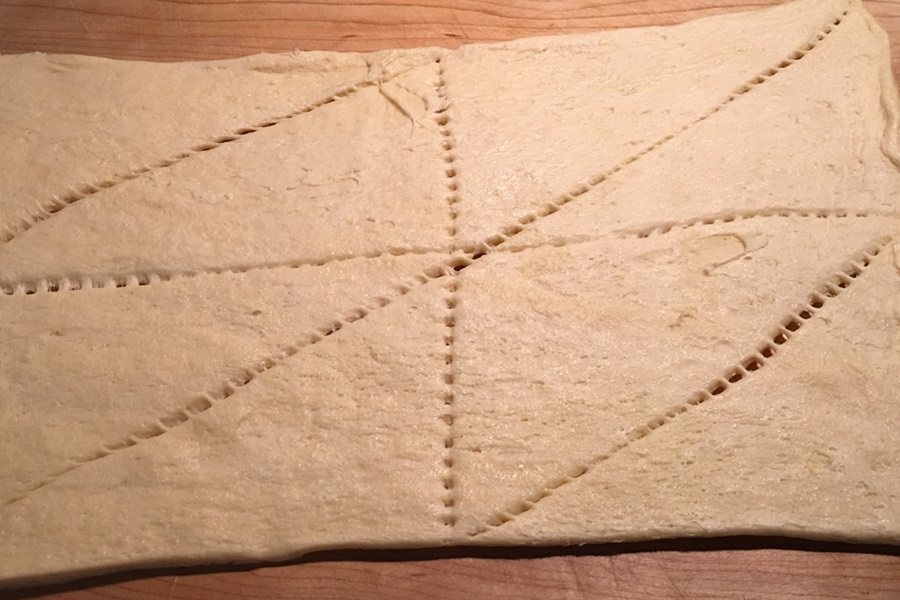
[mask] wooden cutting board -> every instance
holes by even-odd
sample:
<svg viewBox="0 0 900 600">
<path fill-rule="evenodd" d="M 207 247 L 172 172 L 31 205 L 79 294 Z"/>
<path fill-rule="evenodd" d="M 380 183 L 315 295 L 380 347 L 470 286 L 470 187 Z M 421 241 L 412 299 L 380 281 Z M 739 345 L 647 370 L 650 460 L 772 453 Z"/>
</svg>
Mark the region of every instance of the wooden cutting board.
<svg viewBox="0 0 900 600">
<path fill-rule="evenodd" d="M 516 600 L 601 598 L 618 599 L 814 600 L 900 599 L 900 548 L 866 547 L 771 538 L 731 538 L 548 549 L 447 550 L 333 553 L 308 558 L 289 565 L 233 569 L 185 569 L 145 573 L 131 573 L 38 590 L 0 594 L 4 598 L 42 597 L 73 600 L 116 598 L 123 600 L 237 598 L 276 600 L 281 598 L 408 599 L 512 598 Z M 233 57 L 262 51 L 321 50 L 358 51 L 428 45 L 454 47 L 467 42 L 507 40 L 518 37 L 647 25 L 671 24 L 706 15 L 772 4 L 778 0 L 320 0 L 310 2 L 202 0 L 0 0 L 0 54 L 37 51 L 165 61 Z M 866 4 L 892 36 L 895 73 L 900 71 L 900 0 L 868 0 Z"/>
</svg>

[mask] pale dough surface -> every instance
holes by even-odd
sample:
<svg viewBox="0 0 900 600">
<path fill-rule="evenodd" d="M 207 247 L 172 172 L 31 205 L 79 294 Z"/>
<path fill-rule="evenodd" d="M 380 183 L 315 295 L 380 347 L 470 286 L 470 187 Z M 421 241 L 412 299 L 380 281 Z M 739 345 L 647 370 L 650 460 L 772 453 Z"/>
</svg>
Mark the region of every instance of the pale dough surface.
<svg viewBox="0 0 900 600">
<path fill-rule="evenodd" d="M 319 549 L 579 543 L 700 535 L 765 534 L 900 544 L 900 188 L 897 97 L 885 35 L 857 0 L 801 0 L 767 10 L 706 19 L 679 26 L 524 40 L 500 44 L 359 54 L 307 53 L 168 65 L 42 55 L 0 57 L 0 478 L 0 586 L 28 585 L 140 567 L 286 559 Z"/>
</svg>

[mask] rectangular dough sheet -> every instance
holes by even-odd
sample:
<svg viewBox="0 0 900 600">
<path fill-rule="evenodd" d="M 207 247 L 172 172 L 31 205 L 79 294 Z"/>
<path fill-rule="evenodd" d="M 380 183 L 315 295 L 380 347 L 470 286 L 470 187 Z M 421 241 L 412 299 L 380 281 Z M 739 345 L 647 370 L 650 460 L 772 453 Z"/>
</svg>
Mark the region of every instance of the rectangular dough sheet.
<svg viewBox="0 0 900 600">
<path fill-rule="evenodd" d="M 897 98 L 886 36 L 858 0 L 801 0 L 765 10 L 710 18 L 675 26 L 520 40 L 507 43 L 355 54 L 312 52 L 182 64 L 157 64 L 42 54 L 0 56 L 0 497 L 0 586 L 23 586 L 135 568 L 281 560 L 322 549 L 583 543 L 689 536 L 756 534 L 891 544 L 900 543 L 900 188 Z"/>
</svg>

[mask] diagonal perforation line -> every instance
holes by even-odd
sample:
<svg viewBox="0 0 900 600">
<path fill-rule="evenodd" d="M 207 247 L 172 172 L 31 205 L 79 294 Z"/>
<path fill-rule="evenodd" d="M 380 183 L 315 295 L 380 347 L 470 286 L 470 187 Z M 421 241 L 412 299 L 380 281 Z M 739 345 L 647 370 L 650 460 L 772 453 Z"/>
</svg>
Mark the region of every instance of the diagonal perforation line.
<svg viewBox="0 0 900 600">
<path fill-rule="evenodd" d="M 693 217 L 682 221 L 671 221 L 659 223 L 639 228 L 614 232 L 621 238 L 635 237 L 640 239 L 664 235 L 674 232 L 690 229 L 695 227 L 731 223 L 764 218 L 785 219 L 789 218 L 820 219 L 880 218 L 897 218 L 899 213 L 864 210 L 853 210 L 837 208 L 806 208 L 769 207 L 760 209 L 735 210 L 722 213 L 710 214 Z"/>
<path fill-rule="evenodd" d="M 580 235 L 569 238 L 559 238 L 540 242 L 504 245 L 495 249 L 496 252 L 514 253 L 543 248 L 558 248 L 586 244 L 608 239 L 642 239 L 655 238 L 698 227 L 728 224 L 758 219 L 800 218 L 819 219 L 835 219 L 840 220 L 858 218 L 873 218 L 897 219 L 900 214 L 891 212 L 858 211 L 839 209 L 805 208 L 786 208 L 772 207 L 758 210 L 733 211 L 698 216 L 683 220 L 651 224 L 633 229 L 620 230 L 597 235 Z"/>
<path fill-rule="evenodd" d="M 564 206 L 577 199 L 649 154 L 659 149 L 686 132 L 720 112 L 739 99 L 804 58 L 839 27 L 849 10 L 844 10 L 841 14 L 833 19 L 814 36 L 803 44 L 786 58 L 737 87 L 723 100 L 687 124 L 649 144 L 636 153 L 627 157 L 604 172 L 600 173 L 577 185 L 568 192 L 546 203 L 534 211 L 519 218 L 516 223 L 506 226 L 497 233 L 482 241 L 474 251 L 476 257 L 491 251 L 527 229 L 532 224 L 561 210 Z"/>
<path fill-rule="evenodd" d="M 145 441 L 165 434 L 221 402 L 229 399 L 268 371 L 283 364 L 302 350 L 325 340 L 432 280 L 453 276 L 472 262 L 455 256 L 444 263 L 433 266 L 405 281 L 394 285 L 390 293 L 374 297 L 352 309 L 336 319 L 328 321 L 292 344 L 284 345 L 215 387 L 196 396 L 180 408 L 157 419 L 155 423 L 133 431 L 128 435 L 81 456 L 72 458 L 66 465 L 0 506 L 2 508 L 18 502 L 63 476 L 83 466 L 105 458 Z"/>
<path fill-rule="evenodd" d="M 892 239 L 885 237 L 874 241 L 864 250 L 850 257 L 841 267 L 820 283 L 794 311 L 775 325 L 767 339 L 757 345 L 756 349 L 743 359 L 727 368 L 705 387 L 693 393 L 681 404 L 651 418 L 644 424 L 630 430 L 622 439 L 605 450 L 579 465 L 572 468 L 561 477 L 549 482 L 528 496 L 489 517 L 484 523 L 468 533 L 469 537 L 476 537 L 501 526 L 528 512 L 561 488 L 576 481 L 627 447 L 669 424 L 698 406 L 726 393 L 730 387 L 750 377 L 757 371 L 765 367 L 818 311 L 848 288 L 862 276 Z"/>
<path fill-rule="evenodd" d="M 338 263 L 354 260 L 368 260 L 381 258 L 444 253 L 447 248 L 435 247 L 397 247 L 381 251 L 356 254 L 349 253 L 321 259 L 305 260 L 290 260 L 193 270 L 143 270 L 126 273 L 88 274 L 67 277 L 63 276 L 28 279 L 0 281 L 0 295 L 20 295 L 29 296 L 35 294 L 80 291 L 92 289 L 101 289 L 112 290 L 131 287 L 181 281 L 206 275 L 228 275 L 250 273 L 255 271 L 307 267 L 323 267 Z"/>
<path fill-rule="evenodd" d="M 215 137 L 169 157 L 91 182 L 76 185 L 63 194 L 58 195 L 38 206 L 29 214 L 17 221 L 0 228 L 0 243 L 7 243 L 68 207 L 104 191 L 153 171 L 162 170 L 191 157 L 239 140 L 252 134 L 308 113 L 346 97 L 361 89 L 382 84 L 387 80 L 383 78 L 373 78 L 360 81 L 342 86 L 332 93 L 318 100 L 286 113 L 271 117 L 251 125 L 241 127 L 228 134 Z"/>
</svg>

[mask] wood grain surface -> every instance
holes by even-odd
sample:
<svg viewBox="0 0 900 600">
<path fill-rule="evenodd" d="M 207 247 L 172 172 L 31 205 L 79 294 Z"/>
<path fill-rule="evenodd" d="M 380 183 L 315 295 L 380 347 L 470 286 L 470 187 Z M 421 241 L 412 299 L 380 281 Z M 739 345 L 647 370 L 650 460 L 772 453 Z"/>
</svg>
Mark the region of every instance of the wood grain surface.
<svg viewBox="0 0 900 600">
<path fill-rule="evenodd" d="M 0 593 L 0 598 L 119 599 L 125 600 L 234 598 L 263 599 L 414 599 L 508 598 L 517 600 L 602 598 L 606 599 L 827 600 L 900 600 L 900 549 L 761 538 L 734 538 L 715 540 L 684 540 L 562 549 L 443 550 L 325 553 L 286 565 L 177 570 L 125 574 L 39 589 Z M 467 42 L 504 40 L 518 37 L 647 25 L 673 24 L 701 16 L 778 3 L 774 0 L 325 0 L 306 2 L 255 0 L 0 0 L 0 53 L 42 52 L 75 53 L 121 58 L 166 61 L 225 58 L 253 53 L 312 49 L 358 51 L 427 45 L 454 47 Z M 872 0 L 865 3 L 893 38 L 895 73 L 900 73 L 900 0 Z"/>
<path fill-rule="evenodd" d="M 642 600 L 895 600 L 900 598 L 900 556 L 895 548 L 811 542 L 773 538 L 725 538 L 714 540 L 683 540 L 561 548 L 459 549 L 321 553 L 287 565 L 237 568 L 175 569 L 164 572 L 126 573 L 42 589 L 22 590 L 0 595 L 5 600 L 44 598 L 59 600 L 121 600 L 242 598 L 249 600 L 316 599 L 454 600 L 481 598 L 516 600 Z"/>
</svg>

